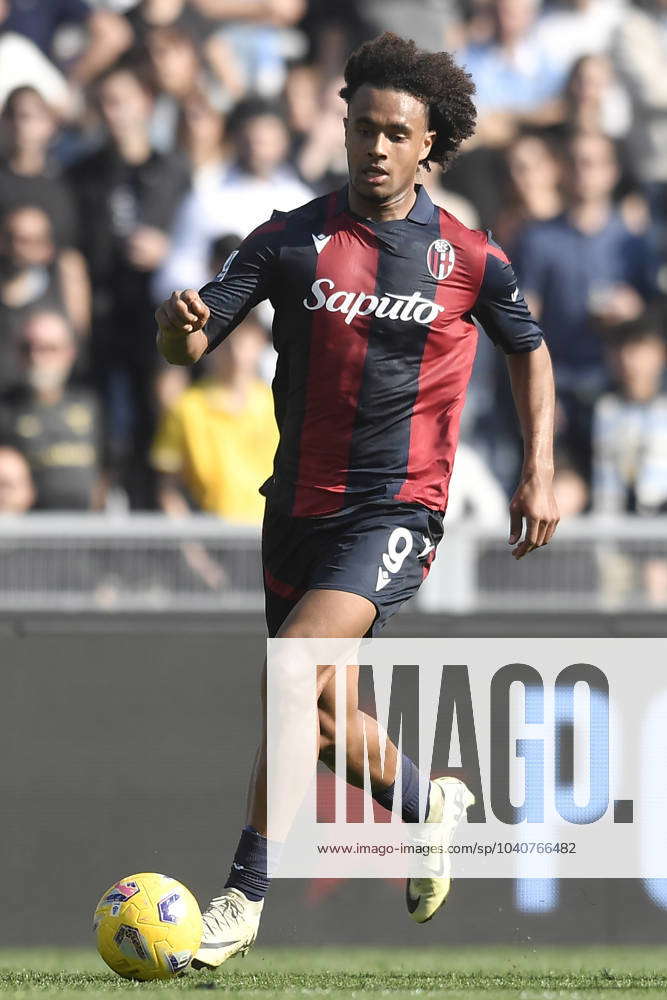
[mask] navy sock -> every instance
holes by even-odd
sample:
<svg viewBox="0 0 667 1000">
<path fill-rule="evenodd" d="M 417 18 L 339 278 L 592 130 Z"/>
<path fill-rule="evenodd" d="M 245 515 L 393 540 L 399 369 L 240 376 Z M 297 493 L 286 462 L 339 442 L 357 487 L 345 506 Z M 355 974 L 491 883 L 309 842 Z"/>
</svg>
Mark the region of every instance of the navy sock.
<svg viewBox="0 0 667 1000">
<path fill-rule="evenodd" d="M 246 825 L 242 832 L 225 888 L 234 888 L 243 892 L 249 900 L 259 901 L 264 898 L 269 888 L 271 880 L 267 875 L 268 850 L 269 846 L 267 839 L 251 827 Z"/>
<path fill-rule="evenodd" d="M 401 760 L 402 812 L 402 819 L 406 822 L 420 822 L 419 803 L 420 786 L 423 782 L 429 780 L 422 776 L 414 763 L 410 758 L 403 754 Z M 387 809 L 391 811 L 394 797 L 395 784 L 392 785 L 373 794 L 374 800 Z M 426 798 L 426 817 L 428 814 L 430 783 Z"/>
</svg>

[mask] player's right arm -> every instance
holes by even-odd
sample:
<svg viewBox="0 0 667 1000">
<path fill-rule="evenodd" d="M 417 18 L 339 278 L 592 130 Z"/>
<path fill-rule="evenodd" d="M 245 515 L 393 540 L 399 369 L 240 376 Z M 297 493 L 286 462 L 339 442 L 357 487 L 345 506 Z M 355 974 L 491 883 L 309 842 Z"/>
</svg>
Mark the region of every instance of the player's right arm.
<svg viewBox="0 0 667 1000">
<path fill-rule="evenodd" d="M 208 348 L 208 340 L 204 332 L 204 328 L 210 316 L 210 310 L 194 289 L 175 291 L 156 311 L 155 316 L 158 327 L 157 343 L 158 349 L 165 359 L 172 364 L 184 366 L 196 363 L 204 354 Z"/>
<path fill-rule="evenodd" d="M 219 274 L 198 292 L 192 289 L 174 292 L 158 309 L 155 315 L 158 326 L 157 347 L 168 362 L 178 365 L 191 365 L 223 341 L 258 303 L 271 295 L 282 234 L 285 224 L 275 212 L 272 220 L 255 230 L 228 259 Z"/>
</svg>

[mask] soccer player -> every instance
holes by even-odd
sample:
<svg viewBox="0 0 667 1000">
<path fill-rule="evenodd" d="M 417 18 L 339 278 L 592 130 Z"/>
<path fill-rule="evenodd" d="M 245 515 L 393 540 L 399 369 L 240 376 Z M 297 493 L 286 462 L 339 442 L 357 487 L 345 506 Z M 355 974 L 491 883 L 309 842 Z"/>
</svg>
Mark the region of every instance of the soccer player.
<svg viewBox="0 0 667 1000">
<path fill-rule="evenodd" d="M 262 542 L 267 624 L 270 636 L 298 638 L 373 636 L 422 583 L 440 541 L 461 412 L 475 354 L 477 335 L 473 316 L 506 355 L 524 442 L 522 477 L 511 502 L 510 542 L 516 559 L 549 542 L 559 521 L 551 484 L 554 390 L 549 353 L 520 293 L 509 259 L 487 233 L 469 230 L 447 212 L 435 207 L 416 176 L 432 162 L 445 166 L 474 129 L 473 83 L 447 53 L 423 53 L 411 42 L 387 33 L 352 53 L 345 70 L 346 134 L 350 184 L 289 213 L 276 213 L 245 240 L 216 277 L 200 291 L 176 291 L 157 311 L 159 349 L 169 362 L 188 366 L 216 347 L 257 303 L 268 297 L 276 310 L 272 336 L 279 357 L 273 387 L 280 438 L 272 476 L 261 489 L 267 499 Z M 253 944 L 267 888 L 266 750 L 264 733 L 250 784 L 248 815 L 226 886 L 204 912 L 204 939 L 192 965 L 214 967 Z M 348 691 L 348 778 L 363 786 L 364 726 L 369 734 L 371 785 L 375 801 L 392 808 L 398 750 L 388 741 L 384 771 L 379 766 L 377 723 L 360 712 L 354 683 Z M 463 783 L 451 777 L 430 781 L 425 822 L 440 823 L 446 839 L 474 798 Z M 406 899 L 412 918 L 424 923 L 443 905 L 449 890 L 448 877 L 409 880 Z M 331 667 L 320 667 L 317 682 L 321 760 L 332 762 L 334 699 Z M 405 755 L 401 761 L 402 816 L 406 822 L 418 822 L 420 773 Z"/>
</svg>

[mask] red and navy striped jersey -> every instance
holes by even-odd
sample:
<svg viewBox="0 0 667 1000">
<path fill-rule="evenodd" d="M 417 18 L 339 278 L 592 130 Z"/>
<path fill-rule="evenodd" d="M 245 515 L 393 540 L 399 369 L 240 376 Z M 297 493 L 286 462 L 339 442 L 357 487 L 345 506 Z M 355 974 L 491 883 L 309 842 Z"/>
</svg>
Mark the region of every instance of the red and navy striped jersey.
<svg viewBox="0 0 667 1000">
<path fill-rule="evenodd" d="M 219 274 L 199 293 L 212 312 L 206 328 L 210 351 L 235 328 L 251 308 L 267 297 L 275 308 L 273 337 L 278 356 L 273 388 L 280 439 L 272 478 L 261 488 L 267 497 L 295 516 L 327 515 L 369 500 L 418 503 L 430 509 L 444 510 L 458 436 L 460 417 L 476 351 L 477 333 L 473 317 L 506 353 L 531 351 L 541 344 L 541 332 L 528 311 L 508 259 L 487 233 L 469 230 L 445 210 L 435 207 L 424 188 L 419 186 L 414 206 L 407 218 L 376 223 L 353 215 L 348 206 L 347 187 L 288 213 L 277 213 L 244 241 Z"/>
</svg>

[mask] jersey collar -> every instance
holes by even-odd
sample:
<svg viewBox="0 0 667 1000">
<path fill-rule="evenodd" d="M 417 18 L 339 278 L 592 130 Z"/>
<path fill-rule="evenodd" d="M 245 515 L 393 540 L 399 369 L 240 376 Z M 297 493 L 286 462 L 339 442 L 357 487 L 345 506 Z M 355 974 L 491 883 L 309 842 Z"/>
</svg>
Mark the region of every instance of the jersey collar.
<svg viewBox="0 0 667 1000">
<path fill-rule="evenodd" d="M 415 203 L 407 217 L 408 220 L 422 225 L 428 224 L 433 216 L 434 204 L 424 186 L 417 184 L 415 188 L 417 195 Z M 349 208 L 348 191 L 348 186 L 346 185 L 338 191 L 336 201 L 336 214 L 347 212 L 355 217 Z"/>
<path fill-rule="evenodd" d="M 414 222 L 423 225 L 429 224 L 433 216 L 434 205 L 426 189 L 423 185 L 416 185 L 417 197 L 414 205 L 407 218 Z"/>
</svg>

